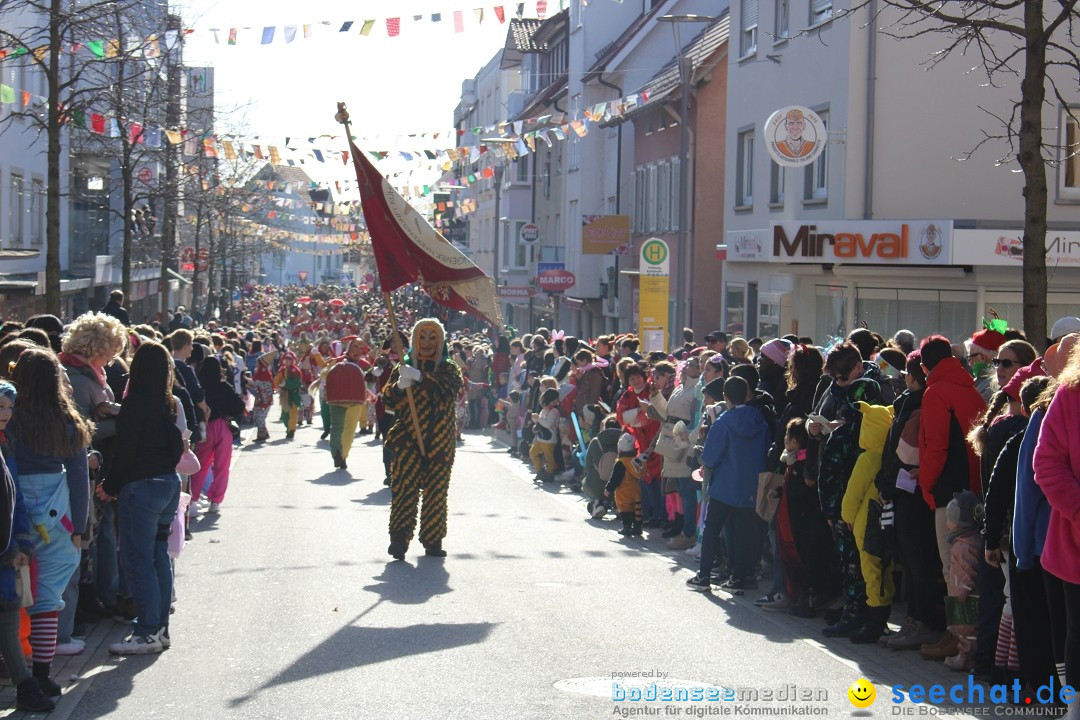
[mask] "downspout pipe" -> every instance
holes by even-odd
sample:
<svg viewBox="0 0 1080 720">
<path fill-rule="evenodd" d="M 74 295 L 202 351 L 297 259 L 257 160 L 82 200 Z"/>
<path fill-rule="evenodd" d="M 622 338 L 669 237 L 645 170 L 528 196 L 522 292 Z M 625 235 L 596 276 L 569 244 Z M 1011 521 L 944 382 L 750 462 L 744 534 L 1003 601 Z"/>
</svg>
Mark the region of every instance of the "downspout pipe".
<svg viewBox="0 0 1080 720">
<path fill-rule="evenodd" d="M 616 214 L 621 214 L 621 190 L 623 131 L 625 123 L 619 122 L 617 129 L 616 185 Z M 614 90 L 620 98 L 624 96 L 623 88 L 605 80 L 602 73 L 598 73 L 597 79 L 600 84 Z M 619 256 L 615 255 L 615 273 L 612 290 L 615 298 L 619 298 Z"/>
<path fill-rule="evenodd" d="M 876 71 L 877 0 L 869 0 L 868 8 L 870 13 L 868 45 L 866 101 L 866 142 L 864 156 L 864 202 L 863 217 L 868 220 L 873 218 L 874 184 L 873 186 L 875 125 Z"/>
</svg>

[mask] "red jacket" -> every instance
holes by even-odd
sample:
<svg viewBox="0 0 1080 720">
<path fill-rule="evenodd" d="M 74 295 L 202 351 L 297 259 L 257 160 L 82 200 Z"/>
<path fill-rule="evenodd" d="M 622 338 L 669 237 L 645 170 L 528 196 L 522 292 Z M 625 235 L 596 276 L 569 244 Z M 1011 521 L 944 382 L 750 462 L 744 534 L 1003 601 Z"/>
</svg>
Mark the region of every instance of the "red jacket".
<svg viewBox="0 0 1080 720">
<path fill-rule="evenodd" d="M 651 448 L 660 430 L 661 423 L 654 419 L 647 417 L 645 411 L 641 406 L 641 401 L 648 401 L 651 390 L 651 384 L 646 382 L 640 394 L 636 394 L 629 385 L 620 397 L 616 407 L 617 418 L 624 431 L 629 433 L 635 438 L 635 449 L 638 454 L 643 453 Z M 653 478 L 659 475 L 662 465 L 662 456 L 654 453 L 647 462 L 643 475 L 643 481 L 650 484 Z M 625 418 L 625 413 L 633 408 L 639 411 L 632 426 Z"/>
<path fill-rule="evenodd" d="M 973 450 L 966 440 L 966 435 L 986 409 L 986 403 L 975 388 L 974 381 L 956 357 L 950 357 L 941 361 L 929 374 L 921 408 L 921 422 L 919 436 L 920 473 L 918 483 L 925 500 L 931 508 L 945 507 L 955 493 L 968 489 L 978 494 L 980 490 L 980 464 Z"/>
</svg>

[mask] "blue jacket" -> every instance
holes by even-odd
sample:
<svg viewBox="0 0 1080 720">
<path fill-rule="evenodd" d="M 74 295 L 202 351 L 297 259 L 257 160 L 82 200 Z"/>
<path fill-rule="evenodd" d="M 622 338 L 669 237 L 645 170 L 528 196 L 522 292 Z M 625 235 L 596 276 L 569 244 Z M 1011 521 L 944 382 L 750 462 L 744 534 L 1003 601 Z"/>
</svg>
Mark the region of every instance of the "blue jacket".
<svg viewBox="0 0 1080 720">
<path fill-rule="evenodd" d="M 708 490 L 710 497 L 735 507 L 750 508 L 755 506 L 759 474 L 765 470 L 768 450 L 772 439 L 771 429 L 759 409 L 746 405 L 742 405 L 731 409 L 721 415 L 709 429 L 702 455 L 702 462 L 712 472 Z"/>
<path fill-rule="evenodd" d="M 1013 519 L 1012 544 L 1018 568 L 1022 570 L 1031 569 L 1042 552 L 1050 517 L 1050 506 L 1042 490 L 1035 481 L 1033 465 L 1034 455 L 1045 411 L 1037 408 L 1031 415 L 1020 447 L 1017 469 L 1016 492 Z"/>
<path fill-rule="evenodd" d="M 7 610 L 20 608 L 20 599 L 15 589 L 16 572 L 11 562 L 15 553 L 20 551 L 29 556 L 33 557 L 34 547 L 33 536 L 18 479 L 18 470 L 13 453 L 6 456 L 0 452 L 0 462 L 6 465 L 10 473 L 16 493 L 12 521 L 12 536 L 7 546 L 0 554 L 0 609 Z"/>
</svg>

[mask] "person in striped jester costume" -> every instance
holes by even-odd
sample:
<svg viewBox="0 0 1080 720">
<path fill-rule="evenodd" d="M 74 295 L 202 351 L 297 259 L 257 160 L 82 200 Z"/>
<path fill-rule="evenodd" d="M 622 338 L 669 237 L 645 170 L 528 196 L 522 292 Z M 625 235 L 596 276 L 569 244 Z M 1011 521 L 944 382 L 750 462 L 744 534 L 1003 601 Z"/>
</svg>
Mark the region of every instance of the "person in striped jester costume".
<svg viewBox="0 0 1080 720">
<path fill-rule="evenodd" d="M 425 317 L 413 326 L 410 350 L 391 374 L 383 390 L 385 406 L 395 414 L 396 421 L 387 434 L 385 444 L 394 453 L 390 469 L 392 501 L 389 527 L 391 542 L 388 551 L 395 559 L 403 560 L 415 530 L 417 505 L 422 497 L 419 538 L 428 556 L 445 557 L 442 541 L 447 531 L 447 499 L 449 482 L 456 449 L 455 405 L 463 383 L 461 370 L 448 356 L 444 328 L 438 320 Z M 410 386 L 426 454 L 421 453 L 406 392 Z"/>
</svg>

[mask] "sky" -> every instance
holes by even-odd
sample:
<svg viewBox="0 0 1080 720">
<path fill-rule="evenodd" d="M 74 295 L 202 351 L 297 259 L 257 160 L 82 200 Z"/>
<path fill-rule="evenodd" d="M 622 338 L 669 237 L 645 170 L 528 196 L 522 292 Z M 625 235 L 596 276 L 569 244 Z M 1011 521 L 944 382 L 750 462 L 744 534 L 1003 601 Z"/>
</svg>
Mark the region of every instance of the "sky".
<svg viewBox="0 0 1080 720">
<path fill-rule="evenodd" d="M 403 134 L 451 130 L 463 80 L 474 76 L 504 44 L 507 26 L 499 23 L 492 10 L 498 0 L 487 0 L 483 22 L 479 24 L 473 10 L 482 0 L 306 0 L 177 0 L 173 7 L 181 13 L 185 27 L 195 30 L 186 37 L 185 64 L 214 66 L 219 129 L 253 137 L 308 137 L 341 132 L 333 118 L 338 100 L 346 102 L 361 147 L 425 147 L 414 140 L 398 139 Z M 283 26 L 312 24 L 313 37 L 304 40 L 299 29 L 291 45 L 283 41 Z M 388 38 L 385 19 L 389 16 L 401 16 L 401 35 Z M 263 27 L 276 26 L 274 42 L 262 46 Z M 463 10 L 464 32 L 454 33 L 454 10 Z M 361 36 L 359 31 L 367 18 L 377 20 L 369 36 Z M 239 28 L 236 46 L 227 45 L 229 28 Z M 349 32 L 338 32 L 345 21 L 355 22 Z M 431 22 L 431 13 L 442 13 L 442 22 Z M 427 147 L 448 147 L 442 138 Z M 425 20 L 415 23 L 412 16 L 423 14 Z M 219 45 L 214 42 L 213 29 L 218 28 Z M 513 10 L 507 2 L 507 20 Z"/>
</svg>

